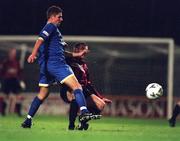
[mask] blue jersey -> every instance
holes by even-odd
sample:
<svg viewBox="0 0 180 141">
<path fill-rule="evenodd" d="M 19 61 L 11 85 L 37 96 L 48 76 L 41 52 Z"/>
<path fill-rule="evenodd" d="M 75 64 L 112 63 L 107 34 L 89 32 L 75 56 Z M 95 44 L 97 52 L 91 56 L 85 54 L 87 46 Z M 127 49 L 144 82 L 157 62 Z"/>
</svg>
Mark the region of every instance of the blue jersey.
<svg viewBox="0 0 180 141">
<path fill-rule="evenodd" d="M 59 30 L 56 25 L 55 25 L 51 23 L 47 23 L 41 31 L 39 35 L 39 37 L 43 38 L 44 41 L 42 45 L 40 46 L 39 51 L 39 63 L 41 63 L 43 61 L 47 62 L 48 61 L 58 61 L 58 63 L 65 63 L 64 50 L 64 42 L 62 38 L 62 36 Z"/>
<path fill-rule="evenodd" d="M 54 82 L 56 81 L 57 82 L 64 83 L 67 77 L 74 75 L 72 69 L 66 63 L 64 53 L 64 47 L 65 43 L 62 38 L 62 36 L 57 26 L 51 23 L 47 23 L 40 33 L 39 36 L 39 37 L 43 38 L 44 41 L 42 45 L 40 46 L 39 51 L 39 57 L 40 73 L 39 86 L 48 86 Z"/>
</svg>

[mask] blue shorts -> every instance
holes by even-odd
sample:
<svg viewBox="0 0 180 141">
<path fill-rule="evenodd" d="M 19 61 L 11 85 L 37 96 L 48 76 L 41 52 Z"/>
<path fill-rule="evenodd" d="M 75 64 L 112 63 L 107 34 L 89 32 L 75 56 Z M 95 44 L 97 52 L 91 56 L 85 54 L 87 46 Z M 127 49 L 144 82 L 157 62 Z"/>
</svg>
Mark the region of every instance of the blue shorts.
<svg viewBox="0 0 180 141">
<path fill-rule="evenodd" d="M 63 84 L 66 79 L 74 75 L 74 74 L 70 66 L 66 64 L 55 63 L 57 62 L 47 64 L 43 62 L 43 63 L 40 64 L 40 73 L 39 86 L 44 86 L 46 87 L 50 85 L 55 82 L 57 82 Z"/>
</svg>

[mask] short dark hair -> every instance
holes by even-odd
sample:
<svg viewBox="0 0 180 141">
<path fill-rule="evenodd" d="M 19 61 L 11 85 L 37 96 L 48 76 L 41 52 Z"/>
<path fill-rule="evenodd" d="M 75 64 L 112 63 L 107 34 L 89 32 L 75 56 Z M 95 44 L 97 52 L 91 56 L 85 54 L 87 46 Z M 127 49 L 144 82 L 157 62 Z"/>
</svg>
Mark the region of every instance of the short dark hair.
<svg viewBox="0 0 180 141">
<path fill-rule="evenodd" d="M 58 6 L 54 6 L 54 5 L 50 7 L 49 7 L 47 11 L 47 19 L 49 19 L 52 15 L 56 15 L 60 13 L 62 13 L 63 10 Z"/>
<path fill-rule="evenodd" d="M 85 48 L 86 45 L 87 47 L 87 44 L 83 42 L 82 42 L 75 44 L 74 48 L 80 49 L 81 47 L 82 49 Z"/>
</svg>

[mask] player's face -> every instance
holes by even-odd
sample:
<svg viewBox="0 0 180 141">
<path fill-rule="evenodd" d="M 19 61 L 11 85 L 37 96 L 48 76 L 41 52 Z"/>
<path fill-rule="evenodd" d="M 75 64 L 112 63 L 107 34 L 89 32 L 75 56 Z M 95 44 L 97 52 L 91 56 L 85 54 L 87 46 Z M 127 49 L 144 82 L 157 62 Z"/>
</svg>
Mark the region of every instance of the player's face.
<svg viewBox="0 0 180 141">
<path fill-rule="evenodd" d="M 57 24 L 55 25 L 60 25 L 63 20 L 62 15 L 62 13 L 59 13 L 59 14 L 52 16 L 52 23 Z"/>
<path fill-rule="evenodd" d="M 82 46 L 78 48 L 76 48 L 75 47 L 74 52 L 78 53 L 84 51 L 84 50 L 88 50 L 88 46 Z M 80 57 L 83 58 L 84 58 L 87 53 L 85 53 L 85 54 Z"/>
</svg>

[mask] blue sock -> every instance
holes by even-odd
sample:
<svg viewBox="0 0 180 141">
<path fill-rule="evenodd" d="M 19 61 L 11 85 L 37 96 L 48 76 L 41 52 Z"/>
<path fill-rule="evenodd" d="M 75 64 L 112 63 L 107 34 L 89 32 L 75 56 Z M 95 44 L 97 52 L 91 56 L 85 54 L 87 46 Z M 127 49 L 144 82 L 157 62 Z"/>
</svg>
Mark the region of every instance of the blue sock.
<svg viewBox="0 0 180 141">
<path fill-rule="evenodd" d="M 87 110 L 86 103 L 84 96 L 84 95 L 81 89 L 76 89 L 75 91 L 74 89 L 74 94 L 76 101 L 78 104 L 80 108 L 81 114 L 90 112 Z"/>
<path fill-rule="evenodd" d="M 35 114 L 42 103 L 42 100 L 41 100 L 36 96 L 32 102 L 31 106 L 29 110 L 28 115 L 29 116 L 32 118 Z"/>
</svg>

